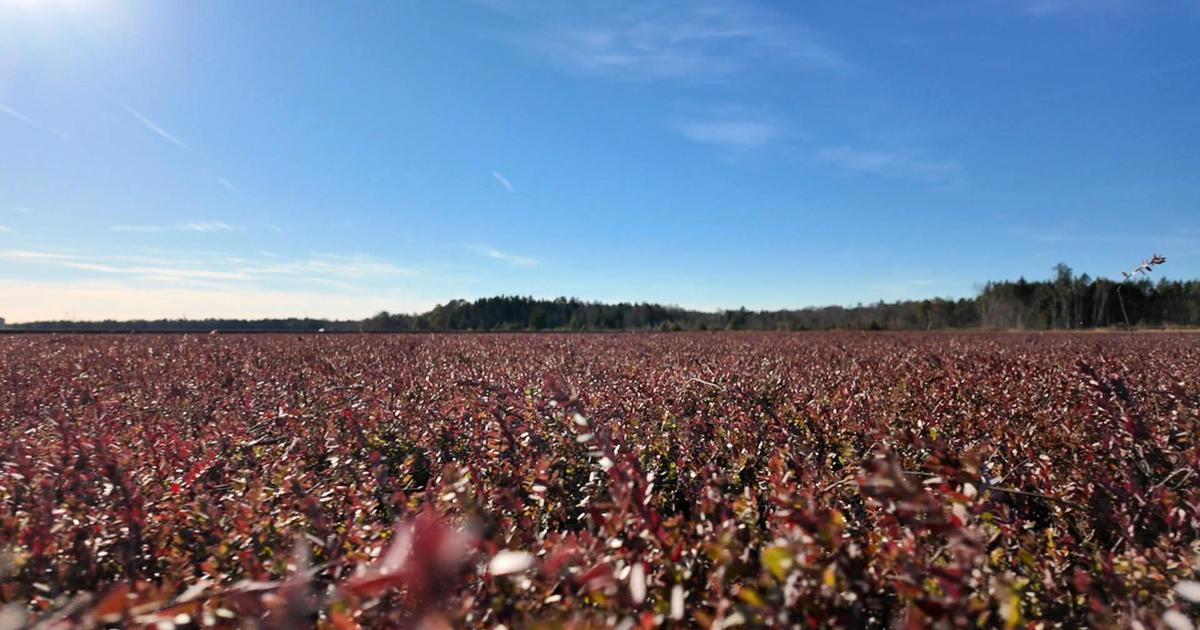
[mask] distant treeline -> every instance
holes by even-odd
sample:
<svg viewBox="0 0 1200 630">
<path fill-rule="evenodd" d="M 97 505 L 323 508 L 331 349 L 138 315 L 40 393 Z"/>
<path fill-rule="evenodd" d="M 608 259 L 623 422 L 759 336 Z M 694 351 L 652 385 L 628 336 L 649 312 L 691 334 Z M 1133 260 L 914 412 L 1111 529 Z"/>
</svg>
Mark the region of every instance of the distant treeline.
<svg viewBox="0 0 1200 630">
<path fill-rule="evenodd" d="M 1056 278 L 1048 281 L 1030 282 L 1023 280 L 988 283 L 974 301 L 980 326 L 1025 329 L 1066 329 L 1104 327 L 1126 324 L 1126 314 L 1130 324 L 1136 326 L 1200 326 L 1200 280 L 1173 281 L 1164 279 L 1156 283 L 1143 280 L 1122 283 L 1103 278 L 1093 279 L 1086 274 L 1075 276 L 1068 266 L 1060 264 L 1055 268 Z"/>
<path fill-rule="evenodd" d="M 261 332 L 356 332 L 360 330 L 362 322 L 354 320 L 340 321 L 306 318 L 245 320 L 241 319 L 171 319 L 149 320 L 110 320 L 88 321 L 56 320 L 4 325 L 4 320 L 0 317 L 0 330 L 13 331 L 41 331 L 108 332 L 180 332 L 207 333 L 212 331 Z"/>
<path fill-rule="evenodd" d="M 1111 280 L 1073 274 L 1069 266 L 1059 265 L 1052 280 L 988 282 L 976 298 L 911 300 L 846 307 L 835 306 L 771 311 L 733 310 L 706 312 L 648 303 L 607 304 L 563 298 L 545 300 L 516 296 L 501 296 L 470 301 L 454 300 L 422 314 L 394 314 L 382 312 L 363 321 L 334 321 L 311 319 L 106 321 L 94 322 L 53 321 L 11 325 L 5 329 L 30 331 L 251 332 L 557 331 L 662 330 L 924 330 L 984 327 L 1045 330 L 1105 327 L 1129 324 L 1136 326 L 1200 326 L 1200 280 L 1119 283 Z"/>
<path fill-rule="evenodd" d="M 955 301 L 939 299 L 916 302 L 881 303 L 869 306 L 847 307 L 836 306 L 795 310 L 757 311 L 742 309 L 711 312 L 688 310 L 678 307 L 644 303 L 626 303 L 606 304 L 569 299 L 543 300 L 514 296 L 503 296 L 473 301 L 455 300 L 418 315 L 379 314 L 363 322 L 366 331 L 476 330 L 481 331 L 552 330 L 571 331 L 613 330 L 658 331 L 707 330 L 799 330 L 912 328 L 901 311 L 911 308 L 920 309 L 930 317 L 942 318 L 947 324 L 932 327 L 955 326 L 971 326 L 977 319 L 972 300 L 964 299 Z"/>
</svg>

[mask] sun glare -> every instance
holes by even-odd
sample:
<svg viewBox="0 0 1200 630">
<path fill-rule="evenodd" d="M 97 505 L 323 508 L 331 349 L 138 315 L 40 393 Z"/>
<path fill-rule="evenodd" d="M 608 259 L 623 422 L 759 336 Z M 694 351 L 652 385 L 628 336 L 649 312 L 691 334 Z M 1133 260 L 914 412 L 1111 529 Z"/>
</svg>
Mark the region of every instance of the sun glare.
<svg viewBox="0 0 1200 630">
<path fill-rule="evenodd" d="M 11 8 L 27 11 L 58 10 L 70 10 L 89 9 L 105 2 L 103 0 L 0 0 L 0 9 Z"/>
</svg>

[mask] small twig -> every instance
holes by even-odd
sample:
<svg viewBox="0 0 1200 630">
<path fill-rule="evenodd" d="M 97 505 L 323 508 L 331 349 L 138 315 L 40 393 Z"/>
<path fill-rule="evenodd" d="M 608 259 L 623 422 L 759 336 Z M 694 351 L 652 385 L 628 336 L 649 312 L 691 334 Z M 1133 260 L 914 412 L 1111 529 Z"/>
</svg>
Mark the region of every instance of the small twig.
<svg viewBox="0 0 1200 630">
<path fill-rule="evenodd" d="M 58 622 L 64 622 L 82 610 L 94 601 L 93 593 L 78 593 L 59 607 L 43 613 L 40 618 L 28 620 L 37 622 L 25 627 L 42 628 L 49 628 L 56 627 Z"/>
<path fill-rule="evenodd" d="M 325 389 L 323 393 L 329 393 L 337 391 L 342 391 L 349 390 L 360 391 L 366 388 L 366 384 L 352 384 L 354 385 L 333 386 Z"/>
<path fill-rule="evenodd" d="M 704 380 L 697 377 L 691 377 L 689 380 L 713 387 L 724 392 L 725 388 L 719 384 Z"/>
<path fill-rule="evenodd" d="M 983 489 L 990 490 L 1034 498 L 1039 498 L 1076 508 L 1084 511 L 1088 508 L 1082 504 L 1076 502 L 1051 495 L 1033 492 L 1025 491 L 1013 488 L 1009 488 L 986 485 Z"/>
<path fill-rule="evenodd" d="M 285 585 L 285 580 L 261 581 L 257 582 L 244 580 L 227 586 L 215 588 L 204 588 L 187 597 L 182 596 L 187 592 L 171 599 L 166 599 L 146 605 L 142 608 L 128 611 L 145 620 L 152 620 L 158 612 L 181 604 L 199 600 L 203 601 L 241 593 L 254 594 L 272 592 Z M 295 575 L 303 576 L 310 580 L 326 570 L 348 564 L 348 560 L 344 558 L 321 564 L 299 572 Z"/>
<path fill-rule="evenodd" d="M 248 447 L 261 446 L 266 446 L 278 444 L 283 442 L 285 438 L 278 436 L 270 437 L 264 436 L 243 444 Z"/>
<path fill-rule="evenodd" d="M 820 491 L 827 492 L 832 490 L 838 487 L 855 481 L 855 477 L 849 477 L 837 481 L 832 483 L 825 487 Z"/>
<path fill-rule="evenodd" d="M 1174 477 L 1181 473 L 1185 473 L 1184 478 L 1188 478 L 1191 474 L 1191 470 L 1185 467 L 1177 469 L 1171 473 L 1165 478 L 1159 482 L 1153 485 L 1147 490 L 1146 495 L 1153 494 L 1156 490 L 1170 482 Z M 1141 524 L 1147 513 L 1147 509 L 1153 504 L 1135 495 L 1134 499 L 1139 501 L 1141 505 L 1133 521 L 1133 529 L 1137 529 Z M 1116 547 L 1114 545 L 1114 552 Z"/>
<path fill-rule="evenodd" d="M 1032 457 L 1027 458 L 1017 465 L 1013 467 L 1010 467 L 1008 471 L 1007 471 L 999 477 L 1000 482 L 1004 481 L 1012 474 L 1017 471 L 1032 460 Z"/>
<path fill-rule="evenodd" d="M 996 486 L 990 484 L 985 480 L 980 479 L 979 482 L 981 486 L 981 492 L 989 490 L 1033 498 L 1038 498 L 1058 503 L 1086 511 L 1087 507 L 1079 503 L 1051 495 L 1021 490 L 1020 489 Z M 932 477 L 941 476 L 936 474 L 921 471 L 902 471 L 907 475 L 922 477 Z"/>
<path fill-rule="evenodd" d="M 1121 289 L 1124 285 L 1124 282 L 1118 284 L 1116 288 L 1116 292 L 1118 299 L 1120 308 L 1127 328 L 1131 327 L 1130 322 L 1123 300 Z"/>
<path fill-rule="evenodd" d="M 1176 476 L 1181 473 L 1186 473 L 1185 477 L 1191 477 L 1191 469 L 1184 467 L 1185 468 L 1180 468 L 1174 471 L 1161 481 L 1153 485 L 1149 488 L 1148 492 L 1152 493 L 1172 480 Z"/>
<path fill-rule="evenodd" d="M 930 563 L 936 563 L 940 556 L 948 549 L 950 543 L 948 543 L 941 546 L 931 558 Z"/>
</svg>

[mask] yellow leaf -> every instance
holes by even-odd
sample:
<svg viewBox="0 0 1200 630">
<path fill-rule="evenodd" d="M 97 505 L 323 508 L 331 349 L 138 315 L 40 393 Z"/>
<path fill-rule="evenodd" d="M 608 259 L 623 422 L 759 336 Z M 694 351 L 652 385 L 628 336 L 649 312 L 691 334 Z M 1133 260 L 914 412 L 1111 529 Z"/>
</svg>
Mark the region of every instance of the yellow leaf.
<svg viewBox="0 0 1200 630">
<path fill-rule="evenodd" d="M 743 587 L 739 589 L 737 596 L 744 602 L 753 606 L 763 606 L 764 602 L 759 595 L 753 588 Z"/>
<path fill-rule="evenodd" d="M 1006 602 L 1001 606 L 1000 614 L 1004 621 L 1006 630 L 1011 630 L 1019 625 L 1022 619 L 1020 608 L 1020 598 L 1018 593 L 1014 591 L 1009 594 Z"/>
<path fill-rule="evenodd" d="M 823 572 L 822 581 L 824 585 L 832 587 L 836 586 L 836 567 L 831 563 Z"/>
<path fill-rule="evenodd" d="M 779 546 L 765 548 L 761 553 L 761 562 L 776 579 L 781 581 L 785 580 L 793 563 L 792 554 L 788 548 Z"/>
</svg>

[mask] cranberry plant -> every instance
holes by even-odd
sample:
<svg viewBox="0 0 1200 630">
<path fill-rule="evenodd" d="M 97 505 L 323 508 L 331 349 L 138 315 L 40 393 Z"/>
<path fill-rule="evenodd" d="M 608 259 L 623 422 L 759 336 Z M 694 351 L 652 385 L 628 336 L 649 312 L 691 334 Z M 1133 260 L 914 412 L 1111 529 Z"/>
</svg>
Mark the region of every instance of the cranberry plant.
<svg viewBox="0 0 1200 630">
<path fill-rule="evenodd" d="M 1188 334 L 1100 335 L 691 333 L 662 335 L 200 336 L 6 336 L 0 344 L 0 626 L 431 628 L 878 627 L 1186 627 L 1196 618 L 1200 567 L 1200 342 Z"/>
</svg>

